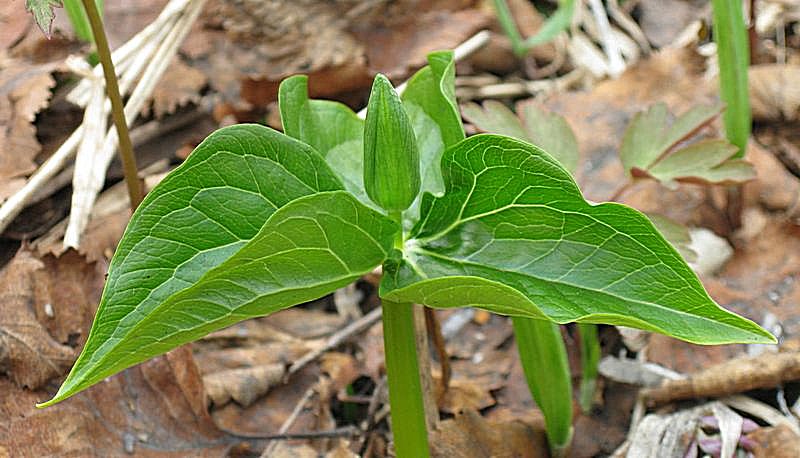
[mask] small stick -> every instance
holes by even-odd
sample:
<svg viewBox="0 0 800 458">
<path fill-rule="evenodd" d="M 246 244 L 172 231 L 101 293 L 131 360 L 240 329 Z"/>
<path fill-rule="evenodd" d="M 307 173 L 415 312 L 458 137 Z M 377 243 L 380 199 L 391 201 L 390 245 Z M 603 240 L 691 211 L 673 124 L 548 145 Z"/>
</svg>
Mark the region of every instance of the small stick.
<svg viewBox="0 0 800 458">
<path fill-rule="evenodd" d="M 277 435 L 273 435 L 272 439 L 280 438 L 285 439 L 289 428 L 293 425 L 296 420 L 305 407 L 305 405 L 312 397 L 316 390 L 315 386 L 311 386 L 304 394 L 300 401 L 298 402 L 290 415 L 281 426 Z M 274 450 L 277 446 L 277 443 L 273 442 L 266 447 L 261 456 L 263 458 L 267 458 L 273 454 Z"/>
<path fill-rule="evenodd" d="M 124 108 L 110 51 L 102 22 L 95 4 L 94 0 L 82 0 L 83 5 L 89 21 L 95 41 L 97 53 L 103 67 L 103 71 L 106 84 L 106 92 L 110 100 L 112 108 L 112 115 L 119 139 L 119 150 L 130 200 L 131 209 L 135 210 L 143 198 L 141 184 L 138 179 L 138 171 L 132 145 L 124 112 Z"/>
<path fill-rule="evenodd" d="M 440 323 L 433 309 L 425 307 L 425 322 L 428 334 L 431 338 L 441 366 L 440 392 L 437 401 L 440 405 L 448 390 L 452 374 L 452 370 L 446 348 L 445 340 L 442 331 Z"/>
<path fill-rule="evenodd" d="M 355 335 L 360 333 L 367 329 L 379 321 L 382 315 L 382 308 L 378 307 L 361 318 L 356 321 L 351 323 L 342 329 L 331 335 L 322 347 L 309 352 L 292 364 L 289 368 L 284 379 L 285 381 L 292 375 L 297 372 L 324 353 L 340 345 Z"/>
<path fill-rule="evenodd" d="M 768 388 L 775 387 L 785 382 L 800 380 L 800 352 L 761 355 L 754 358 L 747 357 L 733 359 L 694 374 L 686 379 L 665 381 L 660 387 L 644 389 L 641 394 L 650 406 L 659 405 L 672 401 L 708 397 L 723 397 L 759 388 Z"/>
</svg>

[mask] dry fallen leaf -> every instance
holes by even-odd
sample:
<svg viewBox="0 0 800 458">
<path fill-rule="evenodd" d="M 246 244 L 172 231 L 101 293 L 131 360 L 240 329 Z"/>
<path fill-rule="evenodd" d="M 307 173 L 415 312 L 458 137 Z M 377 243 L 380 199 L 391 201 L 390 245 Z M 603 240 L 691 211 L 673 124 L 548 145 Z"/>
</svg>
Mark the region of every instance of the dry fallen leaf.
<svg viewBox="0 0 800 458">
<path fill-rule="evenodd" d="M 155 458 L 163 458 L 179 456 L 225 457 L 232 441 L 219 431 L 209 417 L 200 377 L 188 347 L 183 347 L 130 369 L 95 386 L 58 405 L 43 410 L 35 409 L 34 404 L 50 397 L 52 393 L 18 389 L 7 379 L 0 377 L 0 419 L 0 457 L 4 452 L 18 456 L 99 457 L 132 455 Z"/>
<path fill-rule="evenodd" d="M 36 137 L 36 130 L 32 123 L 40 110 L 48 105 L 51 94 L 50 89 L 56 84 L 50 73 L 56 68 L 52 65 L 31 65 L 20 61 L 0 58 L 0 202 L 6 199 L 24 184 L 24 178 L 36 169 L 35 157 L 42 148 Z"/>
<path fill-rule="evenodd" d="M 170 65 L 164 76 L 157 84 L 152 95 L 152 110 L 156 118 L 160 118 L 166 115 L 174 113 L 178 108 L 193 102 L 199 101 L 201 97 L 201 90 L 207 85 L 207 78 L 201 71 L 184 63 L 182 59 L 176 58 Z"/>
<path fill-rule="evenodd" d="M 214 406 L 220 407 L 232 400 L 244 407 L 251 405 L 257 399 L 268 392 L 270 388 L 281 382 L 286 370 L 286 366 L 282 364 L 266 365 L 226 370 L 209 374 L 203 377 L 203 383 L 207 393 Z"/>
<path fill-rule="evenodd" d="M 64 374 L 71 365 L 77 355 L 74 349 L 55 341 L 45 328 L 37 319 L 35 309 L 46 305 L 36 303 L 35 287 L 36 272 L 46 265 L 25 249 L 21 249 L 15 257 L 0 273 L 0 301 L 3 305 L 3 312 L 0 316 L 0 371 L 5 372 L 17 386 L 37 389 L 43 386 L 50 379 Z"/>
<path fill-rule="evenodd" d="M 473 410 L 467 410 L 452 419 L 441 422 L 439 429 L 430 434 L 431 452 L 432 457 L 448 457 L 481 458 L 490 456 L 515 457 L 528 457 L 535 458 L 548 456 L 546 439 L 542 422 L 531 423 L 518 419 L 500 422 L 485 419 Z"/>
<path fill-rule="evenodd" d="M 800 66 L 796 65 L 767 64 L 750 67 L 749 74 L 749 84 L 752 113 L 754 121 L 796 121 L 800 113 L 800 88 L 797 83 L 800 78 Z"/>
</svg>

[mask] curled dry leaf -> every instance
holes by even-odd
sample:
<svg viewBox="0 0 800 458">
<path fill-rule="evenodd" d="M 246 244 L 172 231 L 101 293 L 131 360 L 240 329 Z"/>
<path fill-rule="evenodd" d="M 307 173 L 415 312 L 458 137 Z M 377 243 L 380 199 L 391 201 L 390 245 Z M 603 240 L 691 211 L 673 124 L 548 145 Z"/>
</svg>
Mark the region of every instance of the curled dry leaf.
<svg viewBox="0 0 800 458">
<path fill-rule="evenodd" d="M 264 394 L 273 386 L 280 383 L 286 371 L 285 365 L 281 364 L 268 365 L 226 370 L 210 374 L 203 377 L 203 383 L 209 398 L 215 406 L 222 406 L 233 400 L 243 407 L 247 407 Z"/>
<path fill-rule="evenodd" d="M 24 184 L 24 178 L 36 169 L 35 157 L 42 149 L 36 137 L 36 130 L 32 123 L 40 110 L 47 106 L 51 95 L 50 89 L 56 84 L 50 73 L 56 68 L 52 65 L 30 65 L 16 60 L 0 58 L 0 202 L 6 199 Z"/>
<path fill-rule="evenodd" d="M 44 267 L 44 263 L 35 257 L 28 251 L 23 249 L 15 257 L 0 273 L 0 301 L 3 305 L 3 312 L 0 316 L 0 371 L 5 372 L 17 386 L 38 389 L 52 378 L 62 375 L 67 371 L 77 355 L 73 349 L 54 340 L 43 325 L 37 320 L 35 310 L 36 305 L 35 284 L 36 272 Z"/>
<path fill-rule="evenodd" d="M 145 456 L 151 458 L 163 458 L 179 456 L 226 457 L 231 441 L 217 429 L 209 416 L 199 374 L 188 347 L 183 347 L 129 370 L 122 376 L 112 378 L 64 403 L 46 410 L 35 409 L 34 404 L 48 397 L 48 392 L 18 389 L 7 379 L 0 377 L 0 416 L 5 420 L 0 429 L 0 456 L 56 456 L 63 457 L 118 456 Z"/>
</svg>

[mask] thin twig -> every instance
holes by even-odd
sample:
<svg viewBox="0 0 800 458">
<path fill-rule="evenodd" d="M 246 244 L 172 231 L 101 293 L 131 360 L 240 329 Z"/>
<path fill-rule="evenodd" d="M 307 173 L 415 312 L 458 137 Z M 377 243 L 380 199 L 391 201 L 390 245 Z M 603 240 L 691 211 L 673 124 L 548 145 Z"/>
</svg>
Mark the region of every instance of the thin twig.
<svg viewBox="0 0 800 458">
<path fill-rule="evenodd" d="M 132 145 L 124 112 L 124 108 L 110 51 L 104 29 L 94 0 L 82 0 L 94 37 L 97 53 L 103 68 L 104 77 L 106 82 L 106 92 L 111 102 L 112 110 L 112 115 L 119 139 L 119 151 L 130 200 L 131 209 L 135 210 L 143 198 L 141 184 L 138 179 L 138 171 Z"/>
<path fill-rule="evenodd" d="M 286 373 L 285 380 L 324 353 L 340 345 L 355 335 L 360 333 L 367 329 L 379 321 L 382 315 L 382 308 L 378 307 L 358 320 L 348 325 L 344 328 L 331 335 L 322 347 L 309 352 L 292 364 Z"/>
<path fill-rule="evenodd" d="M 437 401 L 440 405 L 449 388 L 452 372 L 448 354 L 446 348 L 445 340 L 442 332 L 441 325 L 433 309 L 425 307 L 425 322 L 428 333 L 432 341 L 440 363 L 441 368 L 440 391 Z"/>
<path fill-rule="evenodd" d="M 289 417 L 284 422 L 280 428 L 277 436 L 285 436 L 300 414 L 305 409 L 305 404 L 309 401 L 316 391 L 316 386 L 311 386 L 304 394 L 300 401 L 296 405 Z M 267 458 L 273 454 L 277 446 L 277 442 L 272 442 L 265 448 L 261 456 L 263 458 Z M 275 440 L 275 437 L 271 438 Z"/>
</svg>

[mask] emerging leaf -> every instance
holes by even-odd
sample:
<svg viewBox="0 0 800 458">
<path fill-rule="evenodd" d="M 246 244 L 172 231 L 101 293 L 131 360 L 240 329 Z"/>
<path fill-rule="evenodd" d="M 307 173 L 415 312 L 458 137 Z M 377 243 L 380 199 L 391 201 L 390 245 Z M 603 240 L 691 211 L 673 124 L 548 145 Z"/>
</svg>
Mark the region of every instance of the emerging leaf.
<svg viewBox="0 0 800 458">
<path fill-rule="evenodd" d="M 724 184 L 742 183 L 755 177 L 754 169 L 750 164 L 740 160 L 730 160 L 737 154 L 738 148 L 723 140 L 704 140 L 688 146 L 675 148 L 679 143 L 689 138 L 709 123 L 721 113 L 724 105 L 697 106 L 676 119 L 672 125 L 668 125 L 668 112 L 665 104 L 659 103 L 644 112 L 637 114 L 628 126 L 620 148 L 620 156 L 624 166 L 633 177 L 642 177 L 653 178 L 668 185 L 674 182 L 686 182 Z"/>
<path fill-rule="evenodd" d="M 420 303 L 434 307 L 479 306 L 498 313 L 548 319 L 562 324 L 571 321 L 623 325 L 659 332 L 694 343 L 711 344 L 738 342 L 775 342 L 772 336 L 755 324 L 720 307 L 708 295 L 693 272 L 644 215 L 628 207 L 616 203 L 587 204 L 570 175 L 546 153 L 529 144 L 497 135 L 472 136 L 444 153 L 442 167 L 447 190 L 441 198 L 426 194 L 422 202 L 422 216 L 405 247 L 402 258 L 395 257 L 385 264 L 380 296 L 393 301 Z M 497 293 L 494 298 L 475 292 L 490 284 Z"/>
<path fill-rule="evenodd" d="M 413 127 L 420 155 L 421 180 L 420 193 L 429 192 L 439 195 L 445 191 L 440 167 L 441 156 L 445 149 L 464 139 L 465 135 L 455 96 L 455 63 L 452 51 L 439 51 L 428 55 L 429 65 L 421 69 L 410 79 L 402 97 L 403 104 Z M 419 196 L 406 213 L 409 229 L 419 217 Z"/>
<path fill-rule="evenodd" d="M 308 76 L 299 75 L 288 78 L 281 83 L 279 90 L 279 105 L 282 122 L 285 134 L 309 144 L 323 156 L 328 164 L 342 180 L 346 189 L 367 205 L 372 205 L 364 190 L 363 181 L 363 140 L 364 122 L 348 107 L 338 102 L 325 100 L 309 100 L 308 95 Z"/>
<path fill-rule="evenodd" d="M 492 100 L 486 100 L 482 107 L 474 103 L 465 104 L 462 108 L 464 118 L 476 126 L 481 131 L 509 136 L 538 146 L 558 160 L 565 169 L 574 174 L 578 164 L 579 151 L 576 137 L 566 120 L 561 116 L 555 113 L 549 113 L 532 103 L 525 104 L 523 111 L 519 117 L 503 104 Z"/>
<path fill-rule="evenodd" d="M 61 0 L 26 0 L 26 8 L 33 16 L 35 21 L 47 38 L 51 38 L 52 23 L 55 17 L 54 9 L 57 7 L 62 7 L 63 5 Z"/>
<path fill-rule="evenodd" d="M 244 319 L 263 315 L 325 295 L 370 271 L 386 258 L 398 227 L 387 218 L 361 204 L 341 189 L 341 185 L 319 154 L 306 145 L 263 126 L 243 125 L 218 130 L 202 143 L 187 160 L 151 192 L 135 212 L 110 265 L 108 279 L 89 338 L 79 358 L 57 395 L 43 406 L 53 404 L 125 368 Z"/>
<path fill-rule="evenodd" d="M 381 207 L 391 212 L 401 212 L 409 207 L 416 198 L 420 188 L 420 165 L 419 154 L 413 129 L 399 97 L 387 78 L 379 73 L 374 80 L 368 105 L 364 133 L 364 185 L 369 198 Z"/>
</svg>

